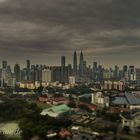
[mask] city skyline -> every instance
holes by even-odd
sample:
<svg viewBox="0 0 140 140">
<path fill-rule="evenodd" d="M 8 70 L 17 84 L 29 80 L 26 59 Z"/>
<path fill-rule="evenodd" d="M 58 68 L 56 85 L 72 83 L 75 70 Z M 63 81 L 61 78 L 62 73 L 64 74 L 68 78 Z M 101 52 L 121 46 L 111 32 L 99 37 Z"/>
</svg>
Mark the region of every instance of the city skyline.
<svg viewBox="0 0 140 140">
<path fill-rule="evenodd" d="M 53 65 L 60 64 L 60 57 L 65 54 L 67 64 L 72 63 L 72 59 L 73 51 L 76 50 L 78 51 L 83 50 L 85 58 L 89 65 L 96 61 L 105 66 L 124 65 L 135 65 L 136 67 L 140 67 L 138 60 L 140 57 L 139 55 L 140 51 L 139 43 L 140 45 L 140 23 L 139 16 L 140 8 L 139 10 L 140 1 L 138 0 L 133 1 L 131 0 L 124 1 L 120 0 L 76 0 L 78 1 L 73 0 L 69 1 L 70 0 L 39 0 L 41 1 L 35 0 L 0 0 L 0 60 L 6 60 L 13 65 L 17 62 L 24 66 L 26 59 L 30 59 L 33 64 L 40 64 Z M 78 57 L 80 55 L 78 52 Z"/>
<path fill-rule="evenodd" d="M 32 60 L 34 59 L 29 59 L 27 58 L 22 60 L 18 60 L 12 63 L 11 62 L 9 58 L 9 60 L 7 59 L 1 59 L 0 62 L 0 68 L 4 67 L 3 66 L 2 62 L 6 61 L 8 66 L 9 64 L 12 69 L 13 69 L 16 64 L 18 64 L 21 68 L 25 68 L 27 65 L 27 61 L 30 61 L 30 68 L 32 64 L 33 65 L 43 65 L 48 67 L 55 66 L 61 66 L 62 64 L 62 57 L 65 57 L 65 66 L 68 66 L 70 64 L 74 69 L 74 56 L 76 52 L 76 58 L 77 70 L 79 69 L 81 58 L 81 54 L 81 52 L 83 56 L 82 57 L 84 57 L 83 61 L 87 62 L 86 63 L 87 68 L 88 66 L 93 67 L 94 64 L 92 63 L 96 62 L 99 65 L 103 66 L 105 69 L 114 68 L 116 67 L 114 66 L 117 66 L 121 68 L 123 68 L 123 66 L 135 66 L 135 68 L 140 68 L 139 66 L 133 64 L 128 62 L 129 63 L 123 63 L 120 65 L 119 63 L 109 64 L 106 65 L 104 62 L 103 57 L 102 58 L 98 58 L 98 56 L 95 60 L 95 56 L 92 60 L 94 61 L 88 61 L 87 56 L 85 56 L 85 53 L 81 50 L 79 51 L 73 51 L 73 54 L 69 57 L 71 58 L 67 58 L 67 56 L 65 55 L 58 56 L 58 59 L 54 60 L 56 62 L 54 63 L 47 63 L 39 62 L 39 63 Z"/>
</svg>

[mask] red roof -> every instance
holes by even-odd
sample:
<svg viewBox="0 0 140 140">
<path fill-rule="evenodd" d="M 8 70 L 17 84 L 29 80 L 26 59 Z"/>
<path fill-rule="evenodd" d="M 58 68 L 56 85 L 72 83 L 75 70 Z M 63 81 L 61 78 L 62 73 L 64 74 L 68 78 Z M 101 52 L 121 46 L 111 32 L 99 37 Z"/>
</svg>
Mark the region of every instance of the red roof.
<svg viewBox="0 0 140 140">
<path fill-rule="evenodd" d="M 92 110 L 96 110 L 97 107 L 95 105 L 91 105 L 83 102 L 81 102 L 77 105 L 80 106 L 85 106 Z"/>
</svg>

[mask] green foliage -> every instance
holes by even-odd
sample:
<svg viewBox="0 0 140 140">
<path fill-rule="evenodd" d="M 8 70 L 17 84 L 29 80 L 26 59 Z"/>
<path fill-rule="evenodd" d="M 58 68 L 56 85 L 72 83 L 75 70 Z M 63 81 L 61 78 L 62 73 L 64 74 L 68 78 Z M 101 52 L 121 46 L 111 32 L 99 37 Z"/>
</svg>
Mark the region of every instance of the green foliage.
<svg viewBox="0 0 140 140">
<path fill-rule="evenodd" d="M 0 140 L 7 140 L 6 136 L 1 133 L 0 134 Z"/>
<path fill-rule="evenodd" d="M 122 133 L 129 134 L 130 130 L 130 127 L 126 126 L 125 125 L 122 131 L 124 132 Z"/>
<path fill-rule="evenodd" d="M 24 100 L 21 100 L 13 99 L 5 102 L 0 106 L 0 119 L 2 122 L 7 121 L 5 122 L 15 120 L 19 123 L 19 128 L 20 128 L 22 132 L 22 136 L 23 140 L 29 140 L 34 136 L 39 136 L 39 137 L 44 139 L 45 138 L 48 131 L 53 129 L 58 131 L 61 127 L 69 127 L 67 126 L 71 125 L 71 121 L 67 120 L 66 118 L 60 119 L 50 118 L 52 117 L 46 116 L 40 116 L 41 110 L 35 103 L 30 103 Z M 0 139 L 1 140 L 1 137 L 4 137 L 3 135 L 0 135 Z M 5 140 L 4 138 L 2 139 Z"/>
<path fill-rule="evenodd" d="M 70 94 L 75 94 L 79 95 L 87 93 L 92 93 L 92 92 L 88 86 L 83 85 L 81 86 L 75 86 L 74 88 L 68 89 L 65 91 Z"/>
<path fill-rule="evenodd" d="M 114 122 L 122 120 L 121 119 L 119 113 L 109 113 L 105 110 L 101 110 L 103 111 L 97 111 L 97 117 L 104 117 L 104 119 L 110 121 Z"/>
</svg>

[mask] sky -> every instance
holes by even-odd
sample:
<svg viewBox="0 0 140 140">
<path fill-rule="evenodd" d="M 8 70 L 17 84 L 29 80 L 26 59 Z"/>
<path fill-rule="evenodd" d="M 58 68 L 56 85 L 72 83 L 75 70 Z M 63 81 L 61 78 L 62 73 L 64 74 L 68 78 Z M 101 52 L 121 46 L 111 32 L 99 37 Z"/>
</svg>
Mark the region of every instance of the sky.
<svg viewBox="0 0 140 140">
<path fill-rule="evenodd" d="M 84 54 L 84 58 L 86 59 L 88 64 L 92 64 L 93 61 L 97 61 L 97 62 L 106 66 L 122 65 L 126 64 L 131 65 L 135 65 L 138 67 L 140 67 L 140 21 L 140 0 L 0 0 L 0 61 L 4 60 L 8 60 L 10 64 L 20 63 L 21 65 L 25 64 L 26 59 L 30 59 L 32 63 L 39 63 L 49 65 L 60 65 L 61 55 L 66 55 L 66 63 L 72 63 L 73 52 L 76 50 L 79 56 L 81 49 Z"/>
</svg>

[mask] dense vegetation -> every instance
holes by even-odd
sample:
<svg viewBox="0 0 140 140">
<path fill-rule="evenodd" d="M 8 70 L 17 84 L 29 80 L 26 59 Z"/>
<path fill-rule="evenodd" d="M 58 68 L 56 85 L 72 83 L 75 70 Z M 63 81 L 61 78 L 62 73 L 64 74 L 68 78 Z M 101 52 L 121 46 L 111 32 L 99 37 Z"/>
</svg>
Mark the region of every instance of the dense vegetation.
<svg viewBox="0 0 140 140">
<path fill-rule="evenodd" d="M 41 110 L 37 105 L 33 103 L 29 103 L 24 100 L 8 100 L 0 105 L 0 121 L 2 122 L 13 121 L 13 120 L 18 122 L 19 124 L 19 126 L 22 131 L 22 136 L 23 140 L 30 140 L 30 138 L 34 136 L 38 136 L 43 139 L 46 139 L 46 135 L 49 130 L 52 130 L 59 131 L 61 127 L 68 127 L 71 123 L 72 122 L 64 118 L 62 119 L 55 119 L 48 116 L 41 116 L 40 114 Z M 3 136 L 1 135 L 1 137 L 5 137 Z"/>
</svg>

